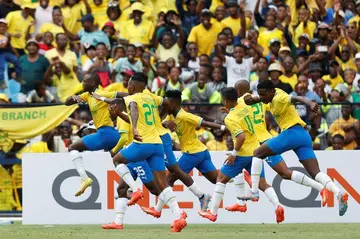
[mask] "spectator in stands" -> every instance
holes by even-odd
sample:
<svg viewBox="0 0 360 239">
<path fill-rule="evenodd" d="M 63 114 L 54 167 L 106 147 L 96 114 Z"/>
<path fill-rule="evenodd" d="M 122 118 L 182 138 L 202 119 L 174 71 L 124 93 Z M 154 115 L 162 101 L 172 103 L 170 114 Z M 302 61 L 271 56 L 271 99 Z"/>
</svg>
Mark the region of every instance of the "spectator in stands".
<svg viewBox="0 0 360 239">
<path fill-rule="evenodd" d="M 260 72 L 267 71 L 269 65 L 267 59 L 264 57 L 260 57 L 259 61 L 256 63 L 255 67 L 255 71 L 252 71 L 250 75 L 250 82 L 258 81 L 259 80 L 259 76 Z"/>
<path fill-rule="evenodd" d="M 92 13 L 91 12 L 91 8 L 87 0 L 64 0 L 63 7 L 62 5 L 62 10 L 64 21 L 64 30 L 65 28 L 69 31 L 74 35 L 77 35 L 82 28 L 81 19 L 84 15 Z"/>
<path fill-rule="evenodd" d="M 131 44 L 140 43 L 147 48 L 151 43 L 154 31 L 154 26 L 152 22 L 141 18 L 145 11 L 143 3 L 136 2 L 131 5 L 132 11 L 132 15 L 133 19 L 126 22 L 123 27 L 119 37 L 125 39 L 124 44 Z"/>
<path fill-rule="evenodd" d="M 336 133 L 332 134 L 331 141 L 332 146 L 329 147 L 324 150 L 343 150 L 344 148 L 345 142 L 345 138 L 343 134 L 344 133 L 338 132 L 334 132 Z"/>
<path fill-rule="evenodd" d="M 263 30 L 265 31 L 260 32 L 258 39 L 258 43 L 264 50 L 264 55 L 268 55 L 269 53 L 269 42 L 271 42 L 271 40 L 275 41 L 275 39 L 279 40 L 281 44 L 282 42 L 283 32 L 276 27 L 276 16 L 272 15 L 266 15 L 265 20 L 265 25 L 266 29 Z"/>
<path fill-rule="evenodd" d="M 29 92 L 27 97 L 26 100 L 27 103 L 54 103 L 56 102 L 54 97 L 47 89 L 46 91 L 46 86 L 44 82 L 40 81 L 36 81 L 34 90 L 33 90 Z"/>
<path fill-rule="evenodd" d="M 109 1 L 107 11 L 106 10 L 107 19 L 103 22 L 98 23 L 99 27 L 106 26 L 104 25 L 108 22 L 110 22 L 114 24 L 115 32 L 118 33 L 120 32 L 122 24 L 123 24 L 126 22 L 125 17 L 122 13 L 119 4 L 119 2 L 115 1 Z"/>
<path fill-rule="evenodd" d="M 107 54 L 107 48 L 105 44 L 103 43 L 98 43 L 96 47 L 96 53 L 97 57 L 92 59 L 88 60 L 83 67 L 83 77 L 88 73 L 92 72 L 96 72 L 99 76 L 101 81 L 101 86 L 105 88 L 107 86 L 111 84 L 111 76 L 110 78 L 112 71 L 112 64 L 109 63 L 106 58 Z"/>
<path fill-rule="evenodd" d="M 155 93 L 160 89 L 164 87 L 168 80 L 168 68 L 166 62 L 159 62 L 157 66 L 157 69 L 156 76 L 153 81 L 152 83 L 151 92 Z"/>
<path fill-rule="evenodd" d="M 111 48 L 109 49 L 112 49 L 112 47 L 117 46 L 119 43 L 116 32 L 115 25 L 110 21 L 109 21 L 105 23 L 102 28 L 102 31 L 108 36 Z"/>
<path fill-rule="evenodd" d="M 281 89 L 287 93 L 289 94 L 294 91 L 293 90 L 290 84 L 281 82 L 280 80 L 280 76 L 283 74 L 280 64 L 276 63 L 272 63 L 269 67 L 268 71 L 270 76 L 271 81 L 273 82 L 275 87 Z"/>
<path fill-rule="evenodd" d="M 53 20 L 53 7 L 51 6 L 49 6 L 49 0 L 42 0 L 40 1 L 39 2 L 39 6 L 36 7 L 35 18 L 36 19 L 35 26 L 34 35 L 38 34 L 41 27 L 47 23 L 51 23 Z"/>
<path fill-rule="evenodd" d="M 328 95 L 329 94 L 325 93 L 325 81 L 321 78 L 320 78 L 316 80 L 314 89 L 314 93 L 319 97 L 321 101 L 319 102 L 324 102 L 324 103 L 328 102 Z"/>
<path fill-rule="evenodd" d="M 322 78 L 322 75 L 321 70 L 322 72 L 321 64 L 317 63 L 312 63 L 309 65 L 309 69 L 308 74 L 309 72 L 308 87 L 309 91 L 314 91 L 314 89 L 315 83 L 317 79 Z M 330 94 L 331 90 L 331 89 L 330 85 L 326 84 L 324 89 L 327 94 Z"/>
<path fill-rule="evenodd" d="M 46 52 L 45 56 L 52 64 L 48 67 L 44 77 L 46 85 L 52 85 L 56 86 L 57 91 L 57 95 L 60 102 L 64 102 L 70 96 L 77 92 L 82 90 L 81 84 L 79 82 L 76 74 L 78 69 L 78 66 L 76 54 L 68 49 L 67 48 L 68 43 L 68 39 L 66 35 L 62 33 L 58 33 L 55 38 L 57 47 Z"/>
<path fill-rule="evenodd" d="M 218 129 L 212 129 L 211 132 L 214 136 L 214 139 L 211 139 L 207 141 L 206 145 L 209 151 L 227 151 L 228 149 L 225 138 L 226 134 L 226 132 Z"/>
<path fill-rule="evenodd" d="M 219 92 L 214 90 L 205 83 L 209 82 L 209 78 L 207 75 L 199 73 L 198 77 L 197 82 L 192 83 L 189 87 L 185 88 L 182 93 L 184 102 L 185 101 L 189 101 L 195 103 L 220 103 L 221 101 L 221 96 Z"/>
<path fill-rule="evenodd" d="M 237 0 L 228 0 L 226 5 L 229 16 L 227 17 L 223 20 L 221 22 L 224 27 L 228 27 L 231 28 L 232 32 L 235 36 L 238 35 L 242 27 L 245 26 L 246 29 L 248 24 L 247 25 L 246 19 L 244 13 L 245 10 L 243 5 L 240 7 Z M 242 37 L 246 37 L 243 34 Z"/>
<path fill-rule="evenodd" d="M 224 63 L 227 70 L 227 87 L 233 87 L 235 83 L 238 79 L 244 79 L 249 81 L 250 77 L 250 73 L 254 63 L 256 63 L 262 54 L 253 44 L 248 41 L 245 43 L 248 45 L 238 45 L 234 47 L 233 57 L 230 57 L 223 55 L 221 48 L 217 43 L 216 48 L 216 55 L 221 58 Z M 244 57 L 247 50 L 247 46 L 252 48 L 255 52 L 255 56 L 245 59 Z"/>
<path fill-rule="evenodd" d="M 303 75 L 299 75 L 298 80 L 299 83 L 306 87 L 305 94 L 304 92 L 304 97 L 305 97 L 311 101 L 316 101 L 314 102 L 320 103 L 322 102 L 318 95 L 317 95 L 312 91 L 309 90 L 309 82 L 307 78 L 307 76 Z M 291 93 L 294 95 L 297 95 L 296 92 Z"/>
<path fill-rule="evenodd" d="M 182 0 L 176 0 L 176 7 L 179 13 L 183 27 L 187 29 L 187 32 L 190 32 L 192 28 L 200 23 L 200 19 L 196 12 L 197 1 L 195 0 L 186 0 L 184 1 L 186 5 L 187 11 L 184 9 Z M 209 7 L 210 6 L 205 6 L 205 8 Z"/>
<path fill-rule="evenodd" d="M 214 16 L 217 22 L 221 23 L 222 20 L 225 19 L 225 18 L 227 14 L 226 10 L 224 6 L 218 6 L 215 11 L 215 12 Z"/>
<path fill-rule="evenodd" d="M 158 21 L 157 28 L 154 32 L 153 41 L 157 40 L 158 41 L 163 38 L 164 34 L 166 33 L 170 33 L 175 42 L 177 42 L 180 37 L 182 42 L 186 42 L 186 39 L 189 34 L 189 31 L 185 28 L 181 26 L 180 16 L 179 16 L 177 11 L 175 10 L 177 9 L 167 9 L 163 18 L 160 18 Z M 180 31 L 182 31 L 182 35 L 180 35 Z"/>
<path fill-rule="evenodd" d="M 83 49 L 91 45 L 95 46 L 99 43 L 104 43 L 109 50 L 110 48 L 110 42 L 107 35 L 102 31 L 98 30 L 94 23 L 94 19 L 93 15 L 89 14 L 85 14 L 81 19 L 81 21 L 83 29 L 79 31 L 77 35 L 76 35 L 71 32 L 66 28 L 65 24 L 63 24 L 63 28 L 67 36 L 73 41 L 75 41 L 80 40 L 82 48 Z"/>
<path fill-rule="evenodd" d="M 177 67 L 172 67 L 170 70 L 169 78 L 162 87 L 158 89 L 155 93 L 160 96 L 164 97 L 165 96 L 165 92 L 169 90 L 178 90 L 182 91 L 184 87 L 180 80 L 180 69 Z"/>
<path fill-rule="evenodd" d="M 290 84 L 293 89 L 295 89 L 295 86 L 298 82 L 298 77 L 294 72 L 293 67 L 294 69 L 294 59 L 290 56 L 286 56 L 284 59 L 283 64 L 284 70 L 284 74 L 282 74 L 279 78 L 281 82 Z"/>
<path fill-rule="evenodd" d="M 189 42 L 187 46 L 187 51 L 190 57 L 189 61 L 188 62 L 188 67 L 192 69 L 196 72 L 199 72 L 200 64 L 200 60 L 198 56 L 198 47 L 196 43 L 192 42 Z"/>
<path fill-rule="evenodd" d="M 198 54 L 205 54 L 210 55 L 213 50 L 214 44 L 216 42 L 218 34 L 222 31 L 222 27 L 221 27 L 220 23 L 211 23 L 211 13 L 209 9 L 203 9 L 201 12 L 201 24 L 197 25 L 198 26 L 193 27 L 188 38 L 189 43 L 190 42 L 195 42 L 199 47 Z"/>
<path fill-rule="evenodd" d="M 21 10 L 20 6 L 13 2 L 13 0 L 4 0 L 0 2 L 0 19 L 5 18 L 8 14 L 9 13 L 15 11 Z"/>
<path fill-rule="evenodd" d="M 0 89 L 4 89 L 5 87 L 4 75 L 6 62 L 13 64 L 14 64 L 16 72 L 16 76 L 17 78 L 21 76 L 21 70 L 18 59 L 16 55 L 14 55 L 14 51 L 16 53 L 13 49 L 10 44 L 10 37 L 8 33 L 7 32 L 8 22 L 4 19 L 0 19 Z"/>
<path fill-rule="evenodd" d="M 344 72 L 345 83 L 338 84 L 335 88 L 336 89 L 340 91 L 343 95 L 344 99 L 348 101 L 353 102 L 353 100 L 352 93 L 356 91 L 354 86 L 353 84 L 356 74 L 355 70 L 354 70 L 350 68 L 348 70 L 347 68 Z"/>
<path fill-rule="evenodd" d="M 266 70 L 259 72 L 259 76 L 258 80 L 252 81 L 250 84 L 250 90 L 252 94 L 257 95 L 258 95 L 257 88 L 258 83 L 265 80 L 269 80 L 269 74 L 267 70 Z"/>
<path fill-rule="evenodd" d="M 48 60 L 44 56 L 39 54 L 39 47 L 38 43 L 34 39 L 30 39 L 26 44 L 26 48 L 28 55 L 21 56 L 19 60 L 21 69 L 22 70 L 21 74 L 24 81 L 24 85 L 22 85 L 22 92 L 25 94 L 34 89 L 36 80 L 44 80 L 44 76 L 46 71 L 50 65 Z"/>
<path fill-rule="evenodd" d="M 212 77 L 213 81 L 209 82 L 208 85 L 211 88 L 216 91 L 220 92 L 221 90 L 222 89 L 226 87 L 226 83 L 223 80 L 223 70 L 220 68 L 215 68 L 213 71 Z"/>
<path fill-rule="evenodd" d="M 185 50 L 184 50 L 179 53 L 178 61 L 181 72 L 180 78 L 185 87 L 189 85 L 195 81 L 195 70 L 189 67 L 188 64 L 188 63 L 190 59 L 189 53 Z"/>
<path fill-rule="evenodd" d="M 178 32 L 179 36 L 175 42 L 175 38 L 171 31 L 165 31 L 162 35 L 162 37 L 158 39 L 155 35 L 153 38 L 153 42 L 155 50 L 156 48 L 156 53 L 159 57 L 161 62 L 162 61 L 166 61 L 170 58 L 174 58 L 177 64 L 178 62 L 178 56 L 184 43 L 184 32 L 181 27 L 181 23 L 178 18 L 174 18 L 176 19 L 172 19 L 173 24 L 177 27 Z M 157 24 L 155 32 L 159 28 L 159 24 Z"/>
<path fill-rule="evenodd" d="M 331 125 L 329 129 L 329 133 L 331 134 L 336 132 L 337 131 L 341 131 L 345 132 L 345 144 L 344 148 L 350 150 L 354 149 L 358 146 L 357 145 L 356 139 L 359 134 L 359 128 L 358 121 L 351 116 L 352 110 L 352 108 L 349 101 L 345 101 L 341 108 L 342 117 L 334 121 Z"/>
<path fill-rule="evenodd" d="M 44 55 L 45 55 L 46 51 L 53 49 L 55 46 L 53 45 L 54 37 L 52 33 L 50 32 L 46 32 L 43 34 L 42 41 L 38 42 L 39 46 L 39 54 Z"/>
<path fill-rule="evenodd" d="M 51 32 L 53 36 L 54 36 L 59 33 L 65 33 L 65 32 L 62 26 L 64 21 L 63 18 L 61 8 L 57 6 L 55 6 L 52 11 L 52 21 L 44 23 L 40 28 L 38 32 L 37 39 L 42 39 L 45 32 Z"/>
<path fill-rule="evenodd" d="M 337 85 L 341 84 L 344 82 L 343 79 L 340 74 L 339 74 L 341 70 L 340 65 L 336 60 L 334 60 L 330 62 L 329 66 L 329 75 L 326 75 L 321 78 L 327 83 L 325 84 L 330 85 L 331 89 L 335 89 Z"/>
<path fill-rule="evenodd" d="M 117 82 L 122 82 L 122 76 L 120 73 L 125 70 L 131 70 L 135 72 L 139 72 L 143 70 L 143 65 L 141 61 L 142 60 L 139 60 L 135 59 L 135 55 L 136 47 L 133 45 L 128 45 L 126 51 L 126 56 L 127 57 L 118 59 L 116 63 L 115 69 L 112 74 L 113 80 L 114 82 L 114 77 L 116 77 L 115 80 Z"/>
</svg>

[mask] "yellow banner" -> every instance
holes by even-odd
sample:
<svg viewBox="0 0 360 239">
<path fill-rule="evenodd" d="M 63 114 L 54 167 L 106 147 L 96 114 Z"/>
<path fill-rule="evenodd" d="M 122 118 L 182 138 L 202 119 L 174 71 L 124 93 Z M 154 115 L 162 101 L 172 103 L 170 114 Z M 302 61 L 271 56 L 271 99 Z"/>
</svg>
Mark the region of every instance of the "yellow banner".
<svg viewBox="0 0 360 239">
<path fill-rule="evenodd" d="M 69 117 L 75 110 L 79 106 L 75 105 L 71 106 L 59 105 L 54 106 L 35 107 L 15 108 L 0 108 L 0 149 L 6 145 L 3 144 L 9 144 L 11 141 L 16 140 L 30 139 L 34 137 L 42 134 L 56 127 Z M 4 152 L 6 150 L 3 148 Z"/>
</svg>

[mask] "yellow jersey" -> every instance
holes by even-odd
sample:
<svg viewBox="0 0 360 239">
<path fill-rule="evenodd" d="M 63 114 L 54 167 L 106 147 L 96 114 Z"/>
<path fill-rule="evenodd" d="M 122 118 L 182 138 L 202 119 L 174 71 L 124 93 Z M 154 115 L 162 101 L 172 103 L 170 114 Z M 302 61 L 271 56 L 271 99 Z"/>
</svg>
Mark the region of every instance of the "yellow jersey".
<svg viewBox="0 0 360 239">
<path fill-rule="evenodd" d="M 240 17 L 236 19 L 233 18 L 229 16 L 227 17 L 221 21 L 223 28 L 228 27 L 232 29 L 234 36 L 238 35 L 239 31 L 240 31 L 241 23 L 241 19 Z M 249 30 L 251 26 L 251 21 L 250 19 L 246 17 L 245 19 L 246 23 L 246 29 Z"/>
<path fill-rule="evenodd" d="M 11 37 L 10 43 L 13 48 L 24 49 L 26 46 L 26 33 L 30 25 L 33 21 L 35 21 L 33 17 L 29 16 L 25 19 L 22 15 L 22 11 L 21 10 L 17 11 L 9 12 L 6 17 L 6 21 L 8 22 L 8 28 L 7 32 L 11 34 L 18 34 L 22 35 L 18 38 L 14 37 Z M 29 32 L 31 35 L 34 31 L 34 26 L 31 26 Z"/>
<path fill-rule="evenodd" d="M 249 106 L 241 107 L 235 106 L 237 107 L 231 109 L 229 113 L 224 120 L 226 127 L 230 132 L 232 136 L 235 146 L 237 138 L 236 137 L 240 134 L 245 134 L 245 140 L 242 146 L 238 152 L 237 156 L 253 156 L 253 152 L 260 146 L 258 139 L 255 133 L 255 129 L 251 115 L 253 114 L 253 109 Z"/>
<path fill-rule="evenodd" d="M 343 79 L 340 74 L 336 74 L 338 75 L 334 78 L 331 78 L 330 75 L 326 75 L 321 78 L 325 81 L 330 81 L 331 83 L 330 82 L 330 87 L 333 89 L 335 89 L 338 84 L 340 84 L 344 83 Z"/>
<path fill-rule="evenodd" d="M 145 20 L 143 19 L 141 23 L 139 25 L 135 25 L 133 20 L 129 20 L 124 23 L 122 28 L 121 29 L 120 34 L 120 38 L 128 39 L 130 44 L 139 43 L 146 45 L 146 44 L 150 44 L 151 41 L 153 36 L 154 30 L 154 25 L 151 21 Z"/>
<path fill-rule="evenodd" d="M 252 117 L 253 124 L 256 135 L 260 143 L 264 142 L 269 139 L 273 137 L 267 130 L 266 123 L 265 119 L 266 111 L 269 111 L 269 106 L 261 102 L 250 106 L 253 110 Z M 235 107 L 238 108 L 243 108 L 248 107 L 245 103 L 243 97 L 239 97 L 237 103 L 239 104 Z"/>
<path fill-rule="evenodd" d="M 206 29 L 203 25 L 204 24 L 200 24 L 192 28 L 190 34 L 188 38 L 188 42 L 195 42 L 198 46 L 199 47 L 198 54 L 199 56 L 203 54 L 210 56 L 214 48 L 214 43 L 215 43 L 217 39 L 217 35 L 222 31 L 222 25 L 216 22 L 211 25 L 211 26 L 209 30 Z"/>
<path fill-rule="evenodd" d="M 156 95 L 152 93 L 147 89 L 146 88 L 143 92 L 143 93 L 148 95 L 152 97 L 156 103 L 157 110 L 158 114 L 155 115 L 155 123 L 159 136 L 165 135 L 165 134 L 169 132 L 162 126 L 162 121 L 160 117 L 160 113 L 159 108 L 162 104 L 163 102 L 163 97 Z"/>
<path fill-rule="evenodd" d="M 196 127 L 200 126 L 203 119 L 190 113 L 189 113 L 182 109 L 180 109 L 176 116 L 170 115 L 168 117 L 169 120 L 173 120 L 177 124 L 176 133 L 179 139 L 181 150 L 184 153 L 193 154 L 205 151 L 207 148 L 198 138 L 196 134 Z"/>
<path fill-rule="evenodd" d="M 280 89 L 276 88 L 276 92 L 274 97 L 270 103 L 269 102 L 270 110 L 270 111 L 273 115 L 278 125 L 282 131 L 283 131 L 289 128 L 298 124 L 305 128 L 306 124 L 299 116 L 294 106 L 291 102 L 291 96 L 287 94 L 287 93 Z"/>
<path fill-rule="evenodd" d="M 294 73 L 292 77 L 288 77 L 283 74 L 283 75 L 280 76 L 279 79 L 281 82 L 290 84 L 293 89 L 295 90 L 295 86 L 298 82 L 298 78 L 296 74 L 295 75 Z"/>
<path fill-rule="evenodd" d="M 85 4 L 81 1 L 71 7 L 67 6 L 61 8 L 63 16 L 64 22 L 65 27 L 73 34 L 77 35 L 78 33 L 82 28 L 82 25 L 80 21 L 81 17 L 86 14 L 86 8 Z"/>
<path fill-rule="evenodd" d="M 159 136 L 156 125 L 156 119 L 160 119 L 157 108 L 158 106 L 155 101 L 150 95 L 142 93 L 138 93 L 136 94 L 132 95 L 124 98 L 128 114 L 130 116 L 130 108 L 129 107 L 130 103 L 134 102 L 137 104 L 138 112 L 138 120 L 136 128 L 139 134 L 142 138 L 142 142 L 138 141 L 134 139 L 134 142 L 138 143 L 157 144 L 163 144 Z M 131 118 L 129 116 L 130 120 L 131 122 Z"/>
<path fill-rule="evenodd" d="M 258 44 L 263 47 L 264 51 L 263 54 L 264 56 L 268 55 L 270 51 L 269 48 L 269 44 L 272 39 L 276 39 L 280 40 L 281 44 L 283 43 L 283 39 L 282 41 L 283 36 L 283 32 L 280 30 L 276 28 L 272 30 L 267 30 L 267 29 L 261 32 L 260 33 L 258 39 Z"/>
<path fill-rule="evenodd" d="M 91 95 L 89 92 L 85 92 L 80 95 L 80 97 L 88 104 L 96 129 L 98 129 L 104 126 L 108 126 L 113 127 L 113 123 L 111 119 L 109 110 L 108 109 L 109 105 L 106 103 L 102 101 L 97 100 L 93 97 Z M 103 97 L 112 99 L 116 97 L 116 92 L 110 92 L 98 89 L 94 92 Z"/>
</svg>

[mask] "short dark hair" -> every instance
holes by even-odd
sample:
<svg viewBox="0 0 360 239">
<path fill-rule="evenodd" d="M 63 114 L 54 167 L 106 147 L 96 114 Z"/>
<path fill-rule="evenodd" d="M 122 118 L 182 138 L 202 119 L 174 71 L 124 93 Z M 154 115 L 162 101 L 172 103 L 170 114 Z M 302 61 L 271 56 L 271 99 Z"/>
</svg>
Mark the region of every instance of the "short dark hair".
<svg viewBox="0 0 360 239">
<path fill-rule="evenodd" d="M 148 77 L 145 73 L 141 72 L 136 72 L 131 78 L 132 81 L 136 81 L 144 84 L 147 85 Z"/>
<path fill-rule="evenodd" d="M 339 134 L 335 134 L 332 138 L 332 139 L 336 139 L 337 138 L 343 140 L 341 141 L 345 141 L 345 139 L 343 135 Z"/>
<path fill-rule="evenodd" d="M 136 51 L 136 46 L 132 44 L 129 44 L 126 49 L 127 50 L 131 47 L 133 47 Z"/>
<path fill-rule="evenodd" d="M 234 49 L 238 47 L 239 47 L 246 51 L 247 49 L 248 48 L 244 45 L 242 44 L 238 44 L 234 46 Z"/>
<path fill-rule="evenodd" d="M 227 38 L 227 33 L 226 35 L 223 31 L 219 33 L 218 33 L 217 37 L 221 36 L 222 35 L 226 36 Z"/>
<path fill-rule="evenodd" d="M 181 103 L 181 100 L 182 92 L 178 90 L 168 90 L 167 92 L 166 90 L 165 97 L 166 97 L 170 99 L 174 99 L 175 100 L 179 103 Z"/>
<path fill-rule="evenodd" d="M 267 80 L 259 82 L 259 83 L 257 86 L 258 91 L 259 89 L 274 90 L 275 88 L 273 82 L 269 80 Z"/>
<path fill-rule="evenodd" d="M 222 98 L 226 100 L 237 101 L 238 97 L 238 94 L 235 88 L 233 87 L 226 87 L 221 90 L 221 94 Z"/>
<path fill-rule="evenodd" d="M 66 34 L 64 33 L 57 33 L 55 36 L 55 40 L 57 41 L 59 36 L 62 35 L 66 36 Z"/>
<path fill-rule="evenodd" d="M 44 85 L 46 84 L 42 81 L 36 80 L 38 81 L 35 81 L 34 89 L 37 90 L 43 85 Z"/>
<path fill-rule="evenodd" d="M 107 50 L 107 47 L 105 43 L 103 42 L 99 42 L 98 44 L 97 42 L 96 48 L 99 46 L 104 46 Z"/>
<path fill-rule="evenodd" d="M 53 15 L 55 11 L 58 11 L 62 12 L 61 7 L 59 6 L 54 6 L 52 11 L 52 15 Z"/>
</svg>

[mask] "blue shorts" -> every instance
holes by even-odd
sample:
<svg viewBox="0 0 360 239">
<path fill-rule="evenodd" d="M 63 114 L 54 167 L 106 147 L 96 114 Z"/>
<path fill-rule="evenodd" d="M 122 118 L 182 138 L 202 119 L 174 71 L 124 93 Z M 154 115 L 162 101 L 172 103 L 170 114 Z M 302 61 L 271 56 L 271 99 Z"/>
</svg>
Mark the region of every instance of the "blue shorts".
<svg viewBox="0 0 360 239">
<path fill-rule="evenodd" d="M 138 176 L 144 184 L 148 183 L 154 180 L 154 179 L 151 168 L 150 167 L 146 161 L 141 161 L 133 163 L 128 163 L 127 166 L 128 167 L 131 174 L 134 179 L 135 180 L 136 180 Z"/>
<path fill-rule="evenodd" d="M 216 169 L 211 160 L 211 158 L 210 154 L 208 150 L 205 150 L 205 151 L 197 153 L 192 154 L 184 153 L 181 156 L 178 161 L 179 167 L 187 174 L 194 168 L 198 169 L 202 174 L 212 171 L 216 170 Z"/>
<path fill-rule="evenodd" d="M 252 156 L 237 156 L 235 161 L 234 164 L 235 165 L 229 165 L 225 164 L 220 168 L 221 173 L 231 178 L 233 178 L 237 176 L 238 174 L 242 173 L 243 169 L 246 169 L 251 175 Z M 264 164 L 262 170 L 260 177 L 264 178 L 265 177 L 264 166 Z"/>
<path fill-rule="evenodd" d="M 164 171 L 165 169 L 164 156 L 164 149 L 162 144 L 145 144 L 132 142 L 128 147 L 121 150 L 120 152 L 129 163 L 132 162 L 137 162 L 141 161 L 146 160 L 152 171 Z"/>
<path fill-rule="evenodd" d="M 275 155 L 271 156 L 268 156 L 268 157 L 264 159 L 271 168 L 272 166 L 272 168 L 278 164 L 282 161 L 283 161 L 283 159 L 281 155 Z M 261 142 L 263 143 L 259 143 L 262 144 L 266 142 Z"/>
<path fill-rule="evenodd" d="M 167 133 L 161 136 L 160 137 L 163 143 L 164 150 L 166 158 L 165 159 L 165 166 L 167 167 L 172 166 L 178 163 L 172 149 L 172 140 L 169 134 Z"/>
<path fill-rule="evenodd" d="M 100 128 L 98 128 L 96 133 L 88 135 L 82 138 L 82 141 L 87 148 L 87 149 L 91 151 L 102 150 L 110 151 L 113 147 L 115 147 L 120 138 L 120 135 L 118 131 L 113 127 L 108 126 L 104 126 Z"/>
<path fill-rule="evenodd" d="M 308 132 L 304 128 L 299 125 L 296 125 L 282 132 L 275 137 L 266 141 L 267 146 L 276 154 L 281 154 L 287 151 L 292 150 L 295 152 L 299 159 L 299 160 L 316 159 L 312 145 L 312 141 L 310 136 Z"/>
</svg>

